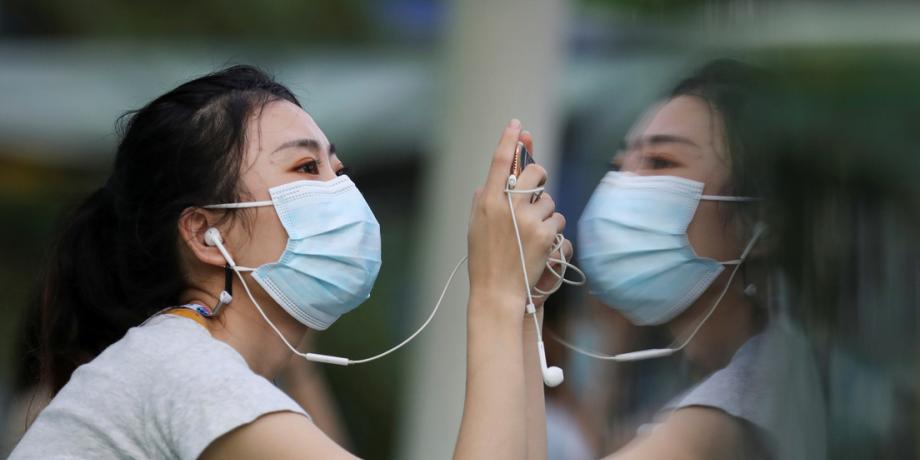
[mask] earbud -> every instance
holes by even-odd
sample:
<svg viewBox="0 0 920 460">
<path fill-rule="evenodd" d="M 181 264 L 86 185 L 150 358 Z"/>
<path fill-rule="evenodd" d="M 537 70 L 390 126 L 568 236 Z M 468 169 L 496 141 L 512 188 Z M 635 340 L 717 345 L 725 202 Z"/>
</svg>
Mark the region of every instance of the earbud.
<svg viewBox="0 0 920 460">
<path fill-rule="evenodd" d="M 212 227 L 207 229 L 204 236 L 204 240 L 207 245 L 213 247 L 217 246 L 222 243 L 222 236 L 217 228 Z"/>
<path fill-rule="evenodd" d="M 544 343 L 540 340 L 538 343 L 538 351 L 544 384 L 549 387 L 555 387 L 562 383 L 564 379 L 564 374 L 561 368 L 556 366 L 548 367 L 545 355 Z"/>
<path fill-rule="evenodd" d="M 235 262 L 226 249 L 223 244 L 222 236 L 217 228 L 211 227 L 206 230 L 204 237 L 205 245 L 213 247 L 217 247 L 220 252 L 231 268 L 236 266 Z"/>
<path fill-rule="evenodd" d="M 561 368 L 554 366 L 543 369 L 543 374 L 544 384 L 549 387 L 555 387 L 562 383 L 564 379 L 564 374 Z"/>
<path fill-rule="evenodd" d="M 744 294 L 749 297 L 753 297 L 757 294 L 757 290 L 756 286 L 752 283 L 745 287 L 743 291 Z"/>
</svg>

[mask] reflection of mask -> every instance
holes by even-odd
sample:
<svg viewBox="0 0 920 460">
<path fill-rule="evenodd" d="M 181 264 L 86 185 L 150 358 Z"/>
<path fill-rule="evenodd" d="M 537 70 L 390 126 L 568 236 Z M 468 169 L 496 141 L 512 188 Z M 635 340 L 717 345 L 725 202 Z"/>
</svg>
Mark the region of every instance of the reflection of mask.
<svg viewBox="0 0 920 460">
<path fill-rule="evenodd" d="M 673 176 L 638 176 L 630 173 L 610 172 L 602 180 L 593 194 L 579 222 L 579 260 L 587 275 L 591 293 L 607 305 L 620 311 L 632 322 L 639 325 L 663 324 L 681 313 L 701 295 L 722 271 L 725 264 L 739 264 L 738 260 L 722 262 L 696 256 L 685 233 L 700 200 L 727 201 L 752 201 L 752 198 L 702 195 L 704 183 Z"/>
<path fill-rule="evenodd" d="M 352 310 L 368 298 L 381 266 L 381 244 L 379 224 L 360 192 L 346 175 L 330 181 L 300 180 L 269 189 L 272 201 L 250 202 L 206 206 L 210 208 L 247 208 L 273 205 L 282 224 L 288 234 L 288 242 L 279 260 L 254 269 L 253 277 L 278 304 L 301 323 L 318 330 L 324 330 L 342 315 Z"/>
</svg>

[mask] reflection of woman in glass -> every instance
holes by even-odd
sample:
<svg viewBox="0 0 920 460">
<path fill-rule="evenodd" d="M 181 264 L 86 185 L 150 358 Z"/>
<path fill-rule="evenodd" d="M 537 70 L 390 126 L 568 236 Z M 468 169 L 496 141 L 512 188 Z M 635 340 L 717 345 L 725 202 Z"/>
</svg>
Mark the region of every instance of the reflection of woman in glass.
<svg viewBox="0 0 920 460">
<path fill-rule="evenodd" d="M 581 263 L 588 276 L 593 295 L 637 325 L 665 325 L 674 338 L 674 348 L 682 352 L 692 367 L 706 378 L 667 405 L 659 420 L 613 457 L 618 458 L 823 458 L 823 422 L 818 412 L 806 409 L 821 402 L 806 350 L 796 356 L 801 345 L 768 308 L 767 293 L 771 287 L 768 252 L 769 230 L 761 222 L 761 196 L 754 161 L 759 154 L 757 115 L 759 76 L 753 69 L 732 61 L 715 61 L 679 84 L 666 101 L 652 109 L 631 131 L 624 149 L 613 158 L 613 167 L 595 191 L 580 220 L 578 245 Z M 669 348 L 650 351 L 644 355 L 668 355 L 677 351 Z"/>
</svg>

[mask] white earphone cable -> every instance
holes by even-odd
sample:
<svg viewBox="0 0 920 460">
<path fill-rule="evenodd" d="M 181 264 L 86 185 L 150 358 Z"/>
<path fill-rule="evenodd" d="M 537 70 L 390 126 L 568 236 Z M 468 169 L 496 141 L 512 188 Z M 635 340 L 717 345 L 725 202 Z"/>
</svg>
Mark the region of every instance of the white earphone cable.
<svg viewBox="0 0 920 460">
<path fill-rule="evenodd" d="M 716 300 L 686 339 L 678 347 L 670 347 L 675 351 L 681 350 L 689 344 L 702 327 L 712 315 L 731 286 L 735 276 L 757 241 L 763 233 L 764 229 L 762 225 L 758 224 L 754 230 L 754 234 L 739 258 L 739 262 L 735 264 L 731 273 L 728 279 Z"/>
<path fill-rule="evenodd" d="M 527 273 L 523 245 L 511 194 L 538 194 L 543 192 L 543 187 L 526 190 L 514 190 L 509 183 L 505 190 L 508 201 L 520 257 L 528 301 L 527 311 L 532 317 L 539 342 L 542 347 L 542 335 L 532 298 L 547 296 L 557 291 L 563 284 L 582 285 L 586 279 L 582 271 L 567 260 L 564 251 L 565 237 L 561 234 L 557 234 L 546 265 L 547 269 L 557 277 L 557 282 L 547 291 L 534 287 L 535 294 L 531 293 L 529 277 Z M 340 365 L 362 364 L 384 357 L 406 345 L 421 333 L 430 323 L 436 315 L 449 287 L 461 265 L 469 259 L 465 256 L 460 259 L 452 270 L 430 314 L 419 328 L 400 343 L 381 353 L 367 358 L 354 360 L 342 357 L 312 353 L 305 353 L 297 350 L 270 319 L 252 293 L 241 271 L 252 271 L 252 268 L 237 266 L 223 244 L 218 240 L 216 245 L 240 281 L 247 295 L 262 317 L 292 353 L 311 361 Z M 581 280 L 570 280 L 565 278 L 566 269 L 572 269 L 581 276 Z M 561 269 L 558 273 L 552 264 L 558 264 Z M 551 257 L 558 252 L 558 258 Z"/>
<path fill-rule="evenodd" d="M 349 364 L 358 364 L 372 361 L 385 356 L 397 350 L 412 340 L 425 329 L 435 316 L 456 273 L 463 263 L 469 259 L 465 256 L 460 259 L 451 272 L 447 280 L 433 309 L 423 324 L 411 335 L 402 342 L 386 351 L 374 356 L 368 358 L 356 360 L 349 360 Z"/>
<path fill-rule="evenodd" d="M 264 311 L 251 292 L 242 274 L 234 267 L 232 267 L 237 274 L 248 296 L 264 319 L 292 352 L 297 355 L 309 360 L 333 364 L 344 365 L 359 364 L 369 362 L 383 357 L 399 349 L 411 341 L 425 329 L 435 316 L 458 270 L 468 258 L 465 256 L 460 259 L 451 272 L 432 311 L 424 322 L 415 332 L 398 344 L 383 352 L 368 358 L 355 360 L 344 358 L 313 353 L 306 353 L 298 351 L 285 337 L 267 316 Z"/>
<path fill-rule="evenodd" d="M 556 282 L 547 292 L 535 287 L 531 288 L 520 230 L 518 225 L 512 194 L 533 194 L 537 199 L 544 190 L 542 186 L 534 189 L 520 190 L 515 190 L 516 177 L 512 175 L 508 179 L 505 191 L 507 198 L 519 254 L 527 298 L 526 312 L 532 318 L 536 335 L 536 343 L 544 382 L 546 386 L 554 387 L 560 384 L 564 378 L 562 370 L 557 367 L 551 367 L 547 365 L 541 329 L 533 300 L 534 296 L 545 297 L 555 292 L 564 284 L 582 285 L 586 281 L 585 276 L 582 271 L 567 261 L 564 251 L 565 237 L 561 234 L 556 234 L 550 254 L 559 253 L 559 258 L 549 257 L 545 264 L 547 269 L 558 278 Z M 564 276 L 567 268 L 571 268 L 578 272 L 583 278 L 579 281 L 567 280 Z M 553 268 L 552 263 L 558 263 L 561 267 L 561 274 Z M 532 289 L 538 293 L 533 295 Z"/>
</svg>

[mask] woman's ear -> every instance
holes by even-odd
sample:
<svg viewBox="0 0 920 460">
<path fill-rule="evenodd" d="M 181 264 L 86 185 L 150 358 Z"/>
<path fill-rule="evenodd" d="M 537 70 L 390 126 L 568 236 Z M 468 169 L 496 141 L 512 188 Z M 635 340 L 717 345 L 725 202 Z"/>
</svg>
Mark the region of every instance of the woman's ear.
<svg viewBox="0 0 920 460">
<path fill-rule="evenodd" d="M 207 211 L 197 208 L 187 208 L 180 216 L 178 223 L 178 232 L 181 239 L 190 252 L 193 257 L 202 263 L 215 266 L 223 267 L 227 262 L 218 247 L 210 245 L 206 242 L 205 235 L 208 229 L 212 226 L 210 222 L 215 220 L 213 216 Z"/>
</svg>

